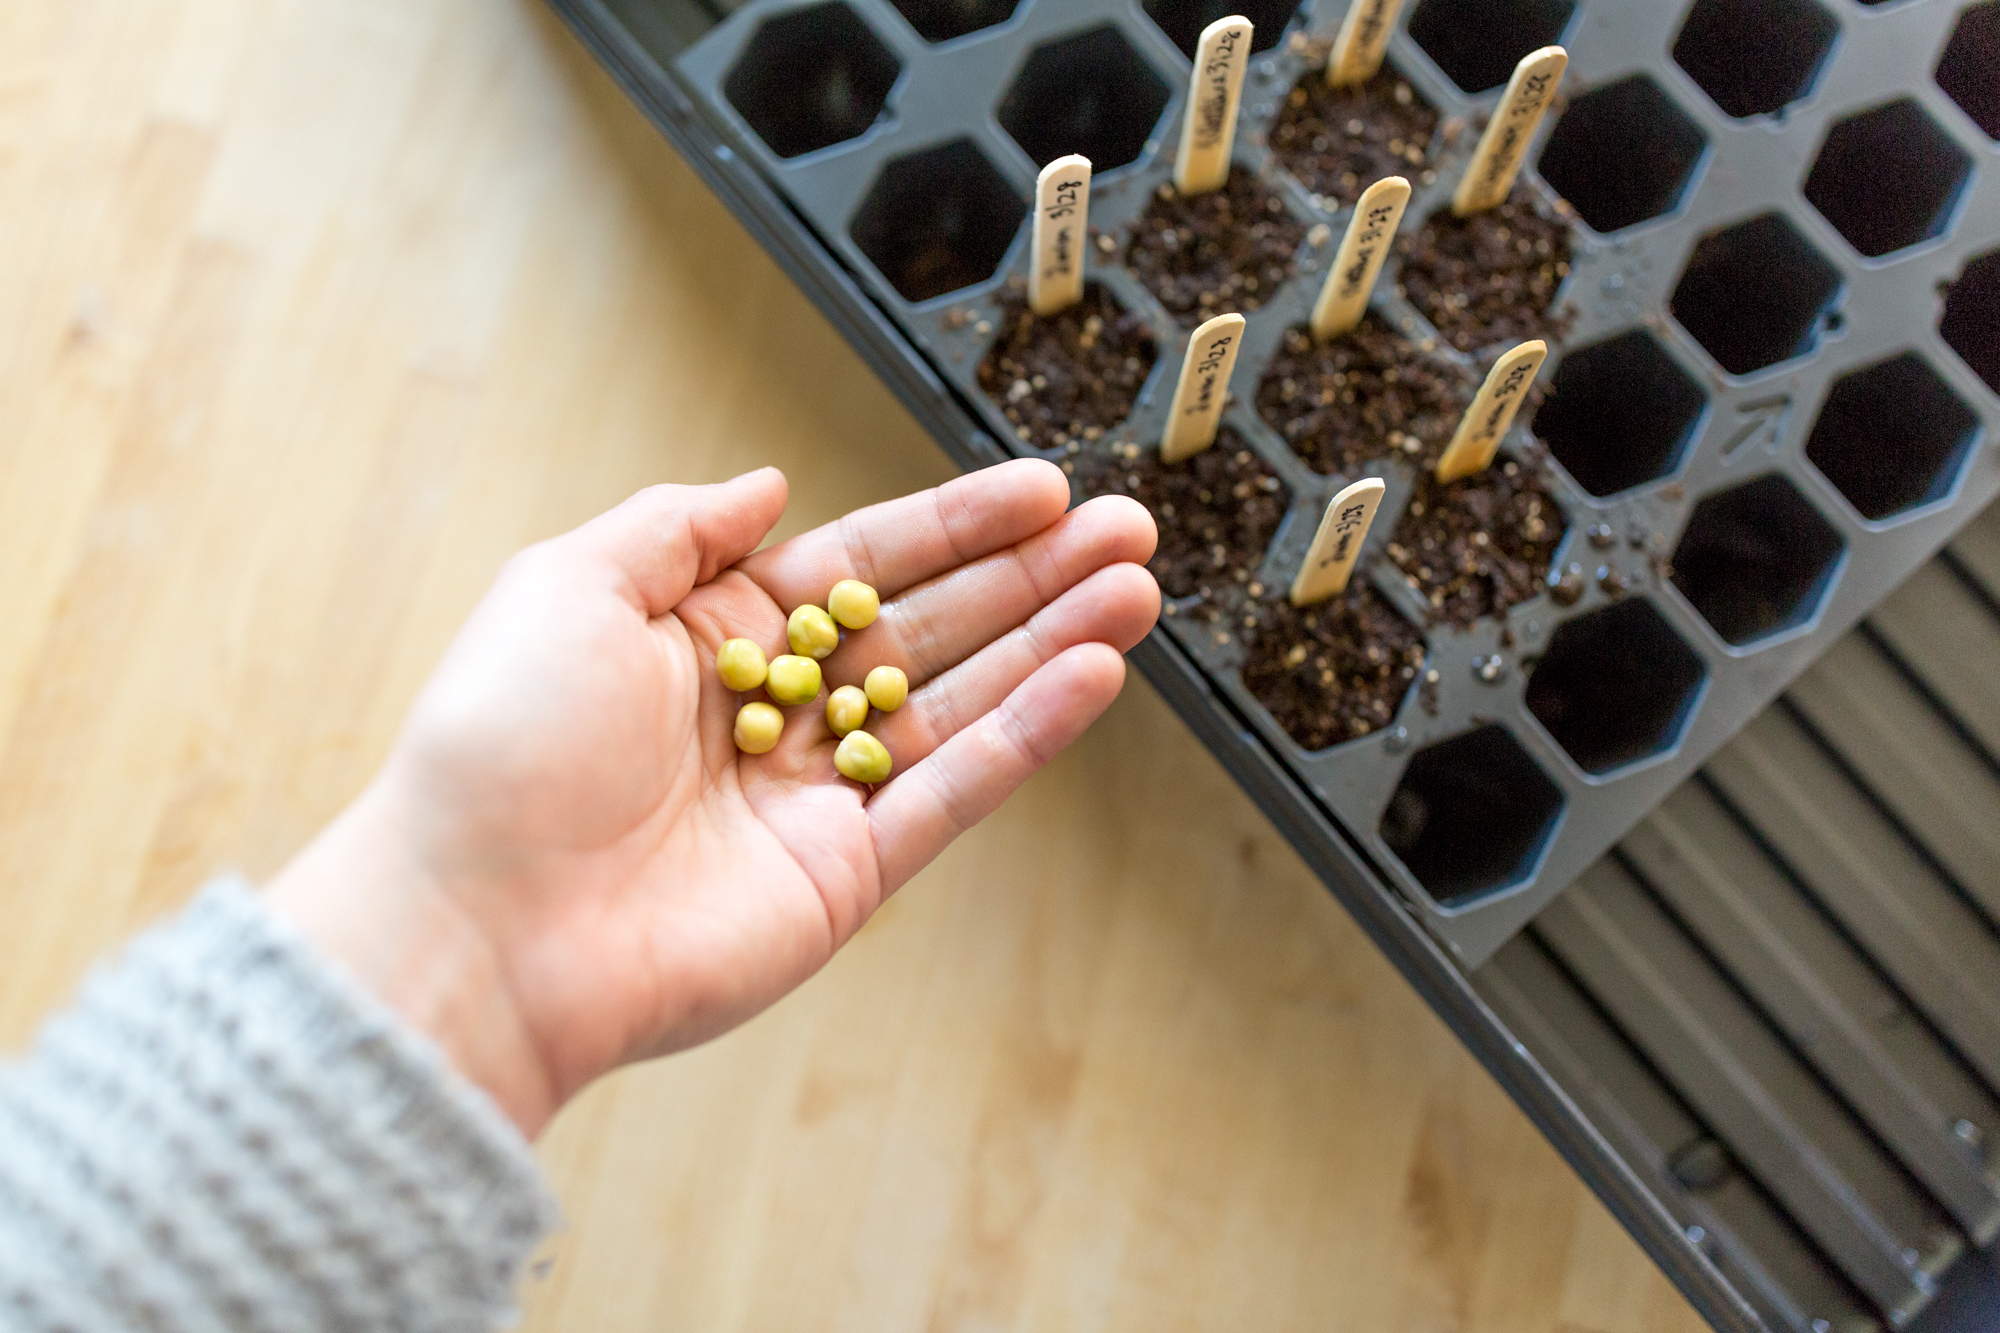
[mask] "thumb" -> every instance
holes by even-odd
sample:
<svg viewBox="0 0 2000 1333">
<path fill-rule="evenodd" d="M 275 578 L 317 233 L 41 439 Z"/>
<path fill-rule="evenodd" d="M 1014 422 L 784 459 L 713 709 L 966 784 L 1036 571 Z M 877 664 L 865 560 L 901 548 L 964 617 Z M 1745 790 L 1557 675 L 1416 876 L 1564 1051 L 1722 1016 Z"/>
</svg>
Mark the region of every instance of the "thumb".
<svg viewBox="0 0 2000 1333">
<path fill-rule="evenodd" d="M 666 614 L 693 588 L 709 580 L 754 550 L 783 514 L 788 494 L 787 480 L 776 467 L 766 467 L 715 485 L 660 485 L 648 488 L 562 537 L 553 543 L 588 553 L 613 565 L 627 580 L 630 596 L 649 618 Z"/>
</svg>

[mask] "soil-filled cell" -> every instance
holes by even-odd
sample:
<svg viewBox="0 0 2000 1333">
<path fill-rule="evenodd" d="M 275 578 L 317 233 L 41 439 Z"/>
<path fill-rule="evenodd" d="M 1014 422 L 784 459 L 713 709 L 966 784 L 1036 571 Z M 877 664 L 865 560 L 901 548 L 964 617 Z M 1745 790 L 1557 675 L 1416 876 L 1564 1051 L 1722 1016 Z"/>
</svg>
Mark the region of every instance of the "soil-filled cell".
<svg viewBox="0 0 2000 1333">
<path fill-rule="evenodd" d="M 1243 682 L 1285 732 L 1305 750 L 1319 750 L 1364 736 L 1389 725 L 1422 668 L 1426 651 L 1420 634 L 1357 575 L 1346 594 L 1308 607 L 1296 608 L 1280 593 L 1253 608 L 1254 626 L 1243 631 L 1249 646 Z"/>
<path fill-rule="evenodd" d="M 1434 619 L 1462 628 L 1541 594 L 1552 556 L 1564 533 L 1563 512 L 1532 472 L 1509 458 L 1479 473 L 1441 486 L 1427 470 L 1384 552 L 1430 605 Z"/>
<path fill-rule="evenodd" d="M 1161 184 L 1147 212 L 1134 224 L 1124 262 L 1179 321 L 1192 326 L 1223 312 L 1250 313 L 1269 300 L 1292 274 L 1294 258 L 1307 228 L 1284 209 L 1283 202 L 1241 167 L 1235 167 L 1223 189 L 1196 196 L 1184 196 L 1170 184 Z"/>
<path fill-rule="evenodd" d="M 1128 165 L 1141 155 L 1171 96 L 1167 85 L 1115 28 L 1106 26 L 1037 47 L 1030 54 L 997 110 L 1000 124 L 1040 167 L 1072 152 L 1088 158 L 1097 174 Z"/>
<path fill-rule="evenodd" d="M 849 232 L 855 242 L 906 301 L 926 301 L 990 279 L 1005 256 L 1028 210 L 1007 180 L 970 139 L 961 138 L 895 159 L 884 166 L 857 212 Z"/>
<path fill-rule="evenodd" d="M 1318 68 L 1310 71 L 1288 95 L 1268 138 L 1276 160 L 1311 192 L 1336 206 L 1351 206 L 1367 186 L 1392 174 L 1417 179 L 1426 163 L 1439 114 L 1399 75 L 1386 67 L 1364 86 L 1330 88 Z"/>
<path fill-rule="evenodd" d="M 1470 374 L 1452 363 L 1435 359 L 1371 315 L 1350 333 L 1319 344 L 1304 327 L 1288 330 L 1256 394 L 1259 413 L 1311 467 L 1323 474 L 1353 477 L 1366 462 L 1388 455 L 1403 457 L 1422 470 L 1434 467 L 1472 395 Z"/>
<path fill-rule="evenodd" d="M 1402 263 L 1397 285 L 1451 345 L 1464 352 L 1536 337 L 1559 336 L 1569 321 L 1552 308 L 1571 261 L 1571 230 L 1564 220 L 1542 214 L 1530 192 L 1521 187 L 1498 207 L 1462 219 L 1445 210 L 1432 215 L 1421 228 L 1405 234 L 1396 244 Z"/>
<path fill-rule="evenodd" d="M 1423 748 L 1413 756 L 1378 825 L 1382 838 L 1429 895 L 1443 907 L 1458 907 L 1521 882 L 1531 876 L 1562 815 L 1565 803 L 1560 789 L 1502 726 L 1489 724 Z"/>
<path fill-rule="evenodd" d="M 1672 582 L 1725 642 L 1739 647 L 1805 623 L 1818 611 L 1838 569 L 1845 545 L 1836 529 L 1782 475 L 1768 474 L 1699 502 L 1671 559 Z"/>
<path fill-rule="evenodd" d="M 1018 439 L 1036 448 L 1059 448 L 1074 440 L 1094 440 L 1125 420 L 1156 358 L 1157 346 L 1142 319 L 1122 309 L 1104 288 L 1092 282 L 1080 302 L 1050 316 L 1037 316 L 1028 306 L 1023 292 L 1009 290 L 1003 299 L 998 317 L 1000 333 L 977 369 L 977 381 L 1013 426 Z"/>
<path fill-rule="evenodd" d="M 753 35 L 723 84 L 723 94 L 756 134 L 780 157 L 792 158 L 857 137 L 874 125 L 901 71 L 897 59 L 852 8 L 837 1 L 791 12 L 769 19 Z"/>
<path fill-rule="evenodd" d="M 1978 419 L 1918 354 L 1907 352 L 1836 379 L 1817 417 L 1806 446 L 1806 457 L 1865 518 L 1878 521 L 1942 498 L 1952 490 L 1978 429 Z"/>
<path fill-rule="evenodd" d="M 1647 600 L 1634 597 L 1567 622 L 1556 631 L 1527 681 L 1526 705 L 1562 748 L 1587 772 L 1600 775 L 1669 750 L 1678 742 L 1692 715 L 1707 676 L 1706 664 Z"/>
</svg>

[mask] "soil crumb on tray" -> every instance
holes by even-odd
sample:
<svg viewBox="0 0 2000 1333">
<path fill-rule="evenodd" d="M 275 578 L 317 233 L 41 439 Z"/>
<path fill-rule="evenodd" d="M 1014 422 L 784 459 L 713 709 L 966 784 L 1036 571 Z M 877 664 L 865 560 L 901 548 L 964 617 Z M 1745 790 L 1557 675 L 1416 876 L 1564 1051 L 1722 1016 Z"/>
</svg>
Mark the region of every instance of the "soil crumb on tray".
<svg viewBox="0 0 2000 1333">
<path fill-rule="evenodd" d="M 1212 448 L 1176 464 L 1164 464 L 1157 449 L 1126 443 L 1084 451 L 1070 464 L 1084 495 L 1123 494 L 1137 498 L 1153 514 L 1159 531 L 1158 547 L 1148 566 L 1168 597 L 1184 597 L 1226 586 L 1246 586 L 1253 580 L 1290 502 L 1289 488 L 1232 430 L 1223 429 Z"/>
<path fill-rule="evenodd" d="M 1306 750 L 1317 750 L 1364 736 L 1389 724 L 1423 665 L 1425 651 L 1421 635 L 1358 575 L 1346 595 L 1303 608 L 1294 607 L 1282 596 L 1257 606 L 1250 617 L 1248 659 L 1242 671 L 1245 686 L 1269 710 L 1282 729 Z"/>
<path fill-rule="evenodd" d="M 1254 311 L 1271 297 L 1292 274 L 1294 256 L 1307 230 L 1250 172 L 1235 166 L 1222 190 L 1185 198 L 1169 182 L 1160 186 L 1147 212 L 1134 226 L 1124 262 L 1176 318 L 1193 325 L 1221 313 Z"/>
<path fill-rule="evenodd" d="M 1352 205 L 1367 186 L 1389 175 L 1415 176 L 1423 167 L 1439 116 L 1402 77 L 1386 67 L 1365 85 L 1328 88 L 1322 70 L 1311 69 L 1289 95 L 1269 134 L 1269 145 L 1281 164 L 1315 194 L 1340 206 Z"/>
<path fill-rule="evenodd" d="M 1538 595 L 1565 527 L 1560 508 L 1539 482 L 1515 460 L 1507 459 L 1480 473 L 1440 487 L 1432 473 L 1424 473 L 1385 552 L 1429 603 L 1436 618 L 1462 628 Z"/>
<path fill-rule="evenodd" d="M 1472 394 L 1468 375 L 1457 366 L 1428 358 L 1421 349 L 1371 315 L 1353 331 L 1320 345 L 1303 326 L 1287 331 L 1257 392 L 1256 408 L 1302 458 L 1319 473 L 1353 477 L 1365 462 L 1395 453 L 1426 469 L 1435 466 Z"/>
<path fill-rule="evenodd" d="M 977 369 L 978 384 L 1002 409 L 1020 440 L 1039 448 L 1063 447 L 1073 439 L 1094 440 L 1125 420 L 1158 353 L 1154 341 L 1141 318 L 1120 308 L 1105 288 L 1091 283 L 1080 302 L 1050 316 L 1037 316 L 1027 305 L 1024 293 L 1010 291 L 1004 296 L 999 318 L 1001 334 Z"/>
<path fill-rule="evenodd" d="M 1517 188 L 1507 201 L 1491 210 L 1460 219 L 1444 208 L 1396 244 L 1402 263 L 1397 285 L 1454 348 L 1468 353 L 1490 345 L 1561 333 L 1569 321 L 1550 310 L 1571 264 L 1571 234 L 1564 220 L 1542 216 L 1526 188 Z"/>
</svg>

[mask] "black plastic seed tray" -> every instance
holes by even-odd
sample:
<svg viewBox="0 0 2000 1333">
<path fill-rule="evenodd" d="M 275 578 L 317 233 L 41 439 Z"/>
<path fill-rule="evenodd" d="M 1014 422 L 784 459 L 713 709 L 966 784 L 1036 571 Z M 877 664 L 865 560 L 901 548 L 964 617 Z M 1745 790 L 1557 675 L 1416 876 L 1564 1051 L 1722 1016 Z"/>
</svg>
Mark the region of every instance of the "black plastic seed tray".
<svg viewBox="0 0 2000 1333">
<path fill-rule="evenodd" d="M 1506 440 L 1504 458 L 1545 476 L 1564 532 L 1544 593 L 1466 631 L 1428 625 L 1425 602 L 1379 553 L 1411 496 L 1412 470 L 1391 452 L 1363 467 L 1391 484 L 1371 541 L 1369 579 L 1426 636 L 1424 676 L 1388 727 L 1325 751 L 1297 746 L 1242 682 L 1240 635 L 1178 603 L 1134 659 L 1430 1001 L 1718 1327 L 1759 1328 L 1759 1313 L 1673 1213 L 1650 1175 L 1497 1016 L 1467 978 L 1967 521 L 2000 487 L 1992 446 L 2000 420 L 2000 95 L 2000 6 L 1921 0 L 1871 7 L 1844 0 L 1581 0 L 1411 0 L 1389 62 L 1438 114 L 1404 232 L 1442 206 L 1517 56 L 1556 39 L 1572 52 L 1565 99 L 1544 125 L 1523 182 L 1540 212 L 1569 225 L 1573 258 L 1559 301 L 1572 316 L 1543 376 L 1554 392 Z M 1267 148 L 1267 131 L 1293 85 L 1308 78 L 1345 5 L 1097 0 L 765 0 L 739 7 L 688 0 L 551 0 L 637 101 L 964 467 L 1031 451 L 977 380 L 1007 283 L 1024 273 L 1026 205 L 1038 160 L 1081 149 L 1099 164 L 1091 223 L 1110 242 L 1091 275 L 1151 330 L 1159 354 L 1133 411 L 1109 442 L 1141 451 L 1156 442 L 1186 331 L 1123 263 L 1132 226 L 1168 175 L 1193 37 L 1210 18 L 1243 11 L 1259 26 L 1235 157 L 1304 232 L 1291 277 L 1252 311 L 1226 425 L 1287 487 L 1291 504 L 1255 578 L 1287 584 L 1327 498 L 1348 479 L 1312 471 L 1256 408 L 1258 383 L 1285 330 L 1302 322 L 1348 214 L 1289 177 Z M 1441 364 L 1481 372 L 1500 348 L 1451 351 L 1399 291 L 1393 258 L 1373 309 Z"/>
</svg>

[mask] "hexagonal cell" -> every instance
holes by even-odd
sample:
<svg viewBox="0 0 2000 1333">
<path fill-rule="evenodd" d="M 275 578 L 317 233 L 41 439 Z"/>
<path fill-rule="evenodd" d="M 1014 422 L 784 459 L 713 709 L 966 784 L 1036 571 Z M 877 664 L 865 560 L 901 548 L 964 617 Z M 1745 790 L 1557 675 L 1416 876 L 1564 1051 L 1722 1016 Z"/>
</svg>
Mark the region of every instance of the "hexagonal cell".
<svg viewBox="0 0 2000 1333">
<path fill-rule="evenodd" d="M 1217 20 L 1235 15 L 1249 19 L 1253 25 L 1252 52 L 1269 50 L 1277 44 L 1300 4 L 1300 0 L 1188 0 L 1144 0 L 1144 10 L 1179 49 L 1191 59 L 1202 31 Z"/>
<path fill-rule="evenodd" d="M 1905 98 L 1842 119 L 1830 129 L 1804 185 L 1805 196 L 1861 254 L 1875 257 L 1940 235 L 1970 175 L 1971 159 L 1913 100 Z"/>
<path fill-rule="evenodd" d="M 1532 874 L 1561 817 L 1565 803 L 1562 792 L 1502 726 L 1489 724 L 1421 749 L 1412 758 L 1379 823 L 1381 837 L 1430 896 L 1442 906 L 1455 907 L 1523 881 Z"/>
<path fill-rule="evenodd" d="M 1835 380 L 1806 445 L 1806 457 L 1866 519 L 1879 520 L 1944 497 L 1951 491 L 1978 429 L 1978 419 L 1918 354 L 1906 352 Z"/>
<path fill-rule="evenodd" d="M 894 5 L 927 42 L 940 43 L 1005 21 L 1012 15 L 1019 0 L 891 0 Z"/>
<path fill-rule="evenodd" d="M 1814 0 L 1696 0 L 1671 50 L 1674 61 L 1698 83 L 1727 115 L 1738 118 L 1774 113 L 1806 94 L 1815 82 L 1838 35 L 1837 20 Z"/>
<path fill-rule="evenodd" d="M 1645 330 L 1636 329 L 1568 353 L 1557 367 L 1548 395 L 1532 417 L 1532 431 L 1548 445 L 1554 457 L 1586 491 L 1602 498 L 1666 476 L 1678 466 L 1707 404 L 1706 393 Z"/>
<path fill-rule="evenodd" d="M 1505 84 L 1522 56 L 1559 40 L 1575 12 L 1575 0 L 1421 0 L 1410 16 L 1407 32 L 1461 90 L 1473 95 Z"/>
<path fill-rule="evenodd" d="M 1696 708 L 1708 671 L 1698 655 L 1647 600 L 1635 597 L 1580 617 L 1559 627 L 1527 680 L 1526 705 L 1556 741 L 1586 773 L 1603 774 L 1666 751 L 1677 744 Z"/>
<path fill-rule="evenodd" d="M 1816 346 L 1824 318 L 1842 289 L 1841 276 L 1780 213 L 1767 213 L 1705 237 L 1697 244 L 1668 304 L 1673 316 L 1728 373 L 1743 375 L 1810 351 Z"/>
<path fill-rule="evenodd" d="M 1989 137 L 2000 139 L 2000 79 L 1993 74 L 2000 66 L 2000 0 L 1969 7 L 1960 15 L 1935 71 L 1936 82 Z"/>
<path fill-rule="evenodd" d="M 800 156 L 861 135 L 875 123 L 901 71 L 897 59 L 853 9 L 838 1 L 789 12 L 765 21 L 753 35 L 723 85 L 724 96 L 770 149 L 783 159 Z"/>
<path fill-rule="evenodd" d="M 1148 566 L 1167 597 L 1210 596 L 1218 589 L 1237 589 L 1251 584 L 1292 499 L 1289 488 L 1231 427 L 1222 428 L 1213 447 L 1176 463 L 1162 463 L 1159 450 L 1124 441 L 1103 440 L 1082 448 L 1066 447 L 1074 456 L 1062 462 L 1085 497 L 1122 493 L 1137 500 L 1153 514 L 1160 537 Z"/>
<path fill-rule="evenodd" d="M 1946 291 L 1939 329 L 1944 340 L 1993 391 L 2000 394 L 2000 251 L 1992 251 L 1971 261 Z"/>
<path fill-rule="evenodd" d="M 1105 26 L 1037 47 L 1029 55 L 1001 103 L 997 116 L 1002 126 L 1039 166 L 1070 153 L 1082 153 L 1099 173 L 1127 165 L 1140 156 L 1171 96 L 1168 86 L 1114 27 Z"/>
<path fill-rule="evenodd" d="M 1588 225 L 1599 232 L 1611 232 L 1663 214 L 1677 207 L 1706 147 L 1706 138 L 1678 104 L 1644 75 L 1634 75 L 1573 98 L 1551 134 L 1538 161 L 1539 173 L 1574 207 Z"/>
<path fill-rule="evenodd" d="M 1845 547 L 1840 535 L 1790 481 L 1775 472 L 1703 499 L 1694 511 L 1671 561 L 1673 583 L 1724 641 L 1736 647 L 1805 623 L 1814 615 L 1835 577 Z"/>
<path fill-rule="evenodd" d="M 1068 448 L 1099 438 L 1125 421 L 1157 357 L 1156 344 L 1146 320 L 1120 306 L 1107 287 L 1090 281 L 1078 303 L 1047 316 L 1037 316 L 1028 306 L 1025 291 L 1007 290 L 995 318 L 1001 330 L 975 372 L 977 382 L 1009 422 L 1017 438 L 1035 449 Z"/>
<path fill-rule="evenodd" d="M 1358 86 L 1329 87 L 1318 68 L 1308 70 L 1285 97 L 1281 112 L 1269 131 L 1269 145 L 1278 162 L 1330 208 L 1354 204 L 1365 187 L 1390 174 L 1416 175 L 1424 166 L 1439 118 L 1438 112 L 1392 67 L 1385 65 L 1369 82 Z"/>
<path fill-rule="evenodd" d="M 1006 254 L 1027 212 L 1026 203 L 971 139 L 964 137 L 893 159 L 882 168 L 849 228 L 853 241 L 906 300 L 920 303 L 991 278 Z"/>
</svg>

